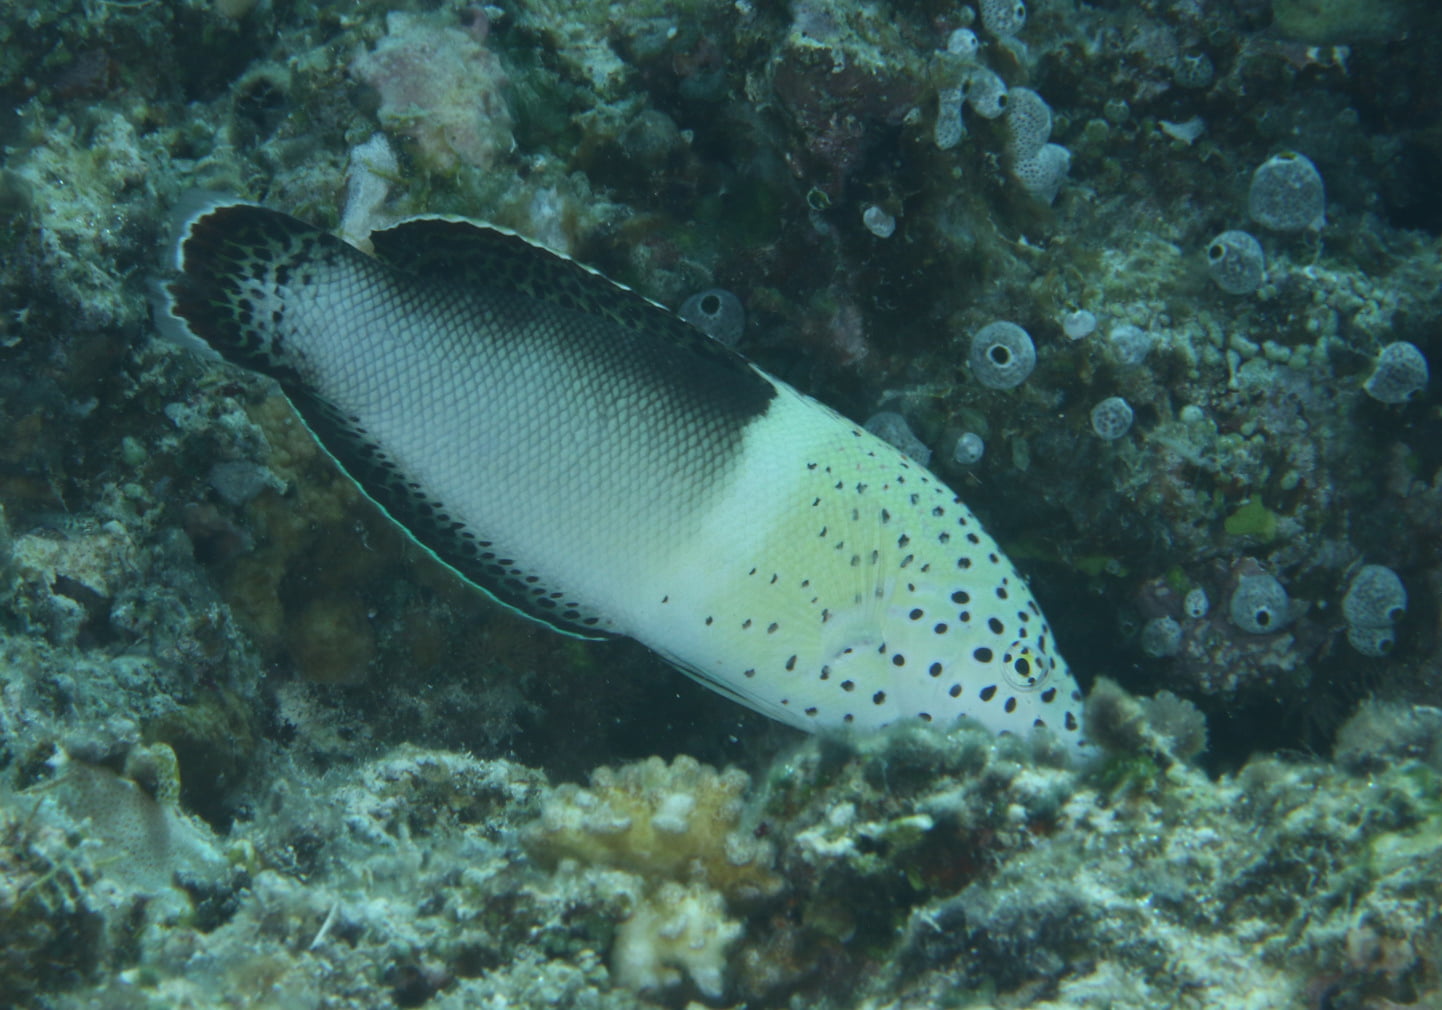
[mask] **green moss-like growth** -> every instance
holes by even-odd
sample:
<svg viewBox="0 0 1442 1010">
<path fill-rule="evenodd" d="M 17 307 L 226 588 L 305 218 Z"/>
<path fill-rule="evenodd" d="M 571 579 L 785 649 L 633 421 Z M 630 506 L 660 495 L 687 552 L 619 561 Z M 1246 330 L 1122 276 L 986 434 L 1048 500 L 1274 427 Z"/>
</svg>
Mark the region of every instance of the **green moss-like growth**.
<svg viewBox="0 0 1442 1010">
<path fill-rule="evenodd" d="M 1239 537 L 1249 537 L 1261 543 L 1268 543 L 1276 537 L 1278 526 L 1278 516 L 1264 505 L 1259 499 L 1252 499 L 1240 507 L 1224 520 L 1224 529 L 1228 535 Z"/>
</svg>

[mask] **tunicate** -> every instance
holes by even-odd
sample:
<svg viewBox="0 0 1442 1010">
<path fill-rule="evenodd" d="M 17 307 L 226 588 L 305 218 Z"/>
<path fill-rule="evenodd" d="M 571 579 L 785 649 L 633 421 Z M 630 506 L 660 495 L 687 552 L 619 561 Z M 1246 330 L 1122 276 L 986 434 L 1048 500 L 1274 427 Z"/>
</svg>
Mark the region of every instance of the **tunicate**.
<svg viewBox="0 0 1442 1010">
<path fill-rule="evenodd" d="M 1347 626 L 1347 640 L 1357 652 L 1363 655 L 1379 658 L 1390 654 L 1396 643 L 1395 628 L 1388 626 Z"/>
<path fill-rule="evenodd" d="M 678 312 L 679 316 L 722 344 L 733 348 L 739 341 L 745 327 L 745 311 L 740 299 L 728 291 L 718 288 L 697 293 L 684 301 Z"/>
<path fill-rule="evenodd" d="M 924 466 L 929 463 L 932 455 L 931 450 L 913 433 L 904 417 L 899 413 L 892 411 L 882 411 L 875 414 L 864 423 L 866 430 L 894 446 Z"/>
<path fill-rule="evenodd" d="M 1061 318 L 1061 323 L 1064 335 L 1071 340 L 1083 339 L 1095 331 L 1097 324 L 1096 316 L 1090 311 L 1083 309 L 1066 312 Z"/>
<path fill-rule="evenodd" d="M 1179 622 L 1167 615 L 1150 620 L 1142 629 L 1140 643 L 1143 652 L 1154 658 L 1163 658 L 1175 655 L 1180 650 L 1183 637 L 1183 630 Z"/>
<path fill-rule="evenodd" d="M 980 46 L 980 42 L 975 32 L 967 28 L 957 28 L 949 36 L 946 49 L 947 53 L 967 59 L 975 58 Z"/>
<path fill-rule="evenodd" d="M 1006 110 L 1008 102 L 1008 88 L 1004 80 L 995 72 L 983 67 L 974 67 L 967 74 L 963 82 L 966 102 L 983 118 L 994 119 L 998 117 Z"/>
<path fill-rule="evenodd" d="M 1224 291 L 1231 294 L 1248 294 L 1257 290 L 1265 278 L 1265 255 L 1261 244 L 1249 233 L 1238 230 L 1230 230 L 1222 233 L 1212 240 L 1207 249 L 1208 268 L 1214 282 Z"/>
<path fill-rule="evenodd" d="M 1026 18 L 1026 6 L 1021 0 L 981 0 L 979 5 L 982 24 L 992 34 L 1003 37 L 1013 35 L 1024 26 Z"/>
<path fill-rule="evenodd" d="M 1229 616 L 1234 625 L 1244 631 L 1255 634 L 1266 634 L 1278 630 L 1288 622 L 1290 606 L 1287 591 L 1276 578 L 1267 574 L 1248 574 L 1240 577 L 1229 604 Z"/>
<path fill-rule="evenodd" d="M 1119 364 L 1129 366 L 1142 363 L 1148 355 L 1154 342 L 1151 335 L 1137 326 L 1124 322 L 1112 328 L 1108 336 L 1114 356 Z"/>
<path fill-rule="evenodd" d="M 1028 159 L 1037 155 L 1050 138 L 1053 125 L 1052 110 L 1039 94 L 1031 89 L 1018 87 L 1010 89 L 1006 112 L 1011 154 L 1019 161 Z"/>
<path fill-rule="evenodd" d="M 974 465 L 982 459 L 985 449 L 984 441 L 977 433 L 967 431 L 963 433 L 958 437 L 953 450 L 953 461 L 959 465 L 966 466 Z"/>
<path fill-rule="evenodd" d="M 1111 441 L 1126 435 L 1133 423 L 1133 411 L 1125 399 L 1115 396 L 1101 401 L 1092 409 L 1090 417 L 1092 427 L 1096 434 L 1104 440 Z"/>
<path fill-rule="evenodd" d="M 1391 626 L 1404 616 L 1407 608 L 1407 593 L 1402 581 L 1392 569 L 1377 564 L 1368 564 L 1361 567 L 1352 580 L 1342 602 L 1343 619 L 1350 625 L 1367 626 Z"/>
<path fill-rule="evenodd" d="M 1071 156 L 1068 149 L 1060 145 L 1047 143 L 1033 156 L 1019 160 L 1012 166 L 1012 173 L 1032 197 L 1048 204 L 1054 202 L 1070 168 Z"/>
<path fill-rule="evenodd" d="M 949 150 L 959 143 L 965 132 L 962 116 L 963 89 L 958 88 L 943 88 L 938 93 L 938 105 L 936 122 L 934 127 L 933 140 L 939 150 Z"/>
<path fill-rule="evenodd" d="M 866 208 L 862 216 L 863 223 L 869 232 L 879 238 L 888 238 L 894 233 L 896 225 L 895 218 L 878 205 L 873 204 Z"/>
<path fill-rule="evenodd" d="M 1278 231 L 1295 231 L 1320 228 L 1325 220 L 1325 192 L 1322 178 L 1312 162 L 1304 156 L 1292 151 L 1272 156 L 1254 172 L 1249 191 L 1249 212 L 1252 219 L 1265 227 Z"/>
<path fill-rule="evenodd" d="M 1200 619 L 1206 616 L 1209 610 L 1210 602 L 1207 593 L 1200 587 L 1193 587 L 1185 596 L 1183 602 L 1183 611 L 1186 616 L 1193 619 Z"/>
<path fill-rule="evenodd" d="M 1408 342 L 1399 341 L 1387 345 L 1380 352 L 1373 373 L 1366 381 L 1363 388 L 1371 397 L 1383 403 L 1396 404 L 1407 402 L 1412 396 L 1427 385 L 1429 374 L 1426 358 L 1416 346 Z"/>
<path fill-rule="evenodd" d="M 1214 66 L 1212 61 L 1205 53 L 1192 52 L 1182 55 L 1174 72 L 1174 80 L 1179 86 L 1187 88 L 1204 88 L 1211 84 L 1214 76 Z"/>
<path fill-rule="evenodd" d="M 994 389 L 1010 389 L 1020 384 L 1031 374 L 1036 362 L 1034 343 L 1026 331 L 1012 322 L 997 321 L 989 324 L 973 335 L 968 359 L 973 375 L 984 386 Z"/>
</svg>

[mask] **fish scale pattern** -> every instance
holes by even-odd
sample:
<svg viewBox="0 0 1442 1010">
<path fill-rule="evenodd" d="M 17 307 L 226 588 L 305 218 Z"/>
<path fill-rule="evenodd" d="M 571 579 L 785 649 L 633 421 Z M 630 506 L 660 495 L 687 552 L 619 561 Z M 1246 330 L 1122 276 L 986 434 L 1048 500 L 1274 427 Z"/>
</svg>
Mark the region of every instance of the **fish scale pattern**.
<svg viewBox="0 0 1442 1010">
<path fill-rule="evenodd" d="M 1079 743 L 1079 694 L 1025 582 L 958 497 L 934 476 L 892 446 L 708 339 L 670 312 L 579 265 L 503 232 L 449 219 L 415 219 L 373 236 L 374 258 L 278 212 L 246 204 L 205 209 L 190 220 L 182 236 L 170 310 L 189 335 L 235 363 L 274 376 L 323 446 L 375 501 L 418 542 L 494 598 L 561 631 L 634 636 L 693 677 L 748 706 L 803 729 L 973 718 L 993 729 L 1024 732 L 1042 724 Z"/>
</svg>

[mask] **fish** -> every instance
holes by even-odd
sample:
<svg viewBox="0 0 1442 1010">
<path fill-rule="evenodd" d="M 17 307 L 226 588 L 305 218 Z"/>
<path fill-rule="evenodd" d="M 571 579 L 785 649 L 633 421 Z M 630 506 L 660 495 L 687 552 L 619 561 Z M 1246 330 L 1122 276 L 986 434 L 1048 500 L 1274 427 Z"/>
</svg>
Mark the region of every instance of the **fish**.
<svg viewBox="0 0 1442 1010">
<path fill-rule="evenodd" d="M 705 335 L 671 311 L 581 264 L 507 231 L 459 218 L 423 215 L 372 233 L 368 252 L 280 210 L 218 199 L 182 218 L 158 322 L 171 337 L 274 380 L 321 446 L 372 501 L 423 549 L 502 605 L 563 633 L 586 638 L 631 637 L 707 687 L 782 723 L 807 731 L 970 720 L 996 732 L 1029 734 L 1039 726 L 1082 748 L 1081 692 L 1027 583 L 957 494 L 906 454 Z"/>
</svg>

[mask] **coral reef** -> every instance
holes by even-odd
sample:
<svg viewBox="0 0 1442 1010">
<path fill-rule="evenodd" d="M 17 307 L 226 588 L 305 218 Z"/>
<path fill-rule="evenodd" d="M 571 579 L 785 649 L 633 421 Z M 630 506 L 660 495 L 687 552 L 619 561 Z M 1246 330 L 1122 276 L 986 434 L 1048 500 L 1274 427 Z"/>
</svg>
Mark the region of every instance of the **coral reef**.
<svg viewBox="0 0 1442 1010">
<path fill-rule="evenodd" d="M 469 32 L 433 18 L 396 11 L 387 16 L 387 31 L 374 50 L 361 54 L 351 64 L 351 73 L 379 93 L 378 121 L 386 131 L 407 136 L 414 144 L 414 160 L 422 169 L 442 173 L 455 172 L 461 165 L 487 172 L 513 147 L 512 124 L 505 96 L 507 81 L 497 57 L 483 46 L 485 13 Z"/>
<path fill-rule="evenodd" d="M 783 882 L 772 872 L 773 848 L 747 825 L 744 798 L 750 778 L 735 768 L 722 773 L 682 755 L 668 765 L 658 757 L 617 769 L 602 767 L 593 772 L 589 790 L 565 783 L 542 798 L 541 818 L 526 833 L 527 850 L 543 865 L 584 866 L 620 870 L 630 877 L 634 893 L 629 911 L 618 929 L 612 956 L 613 972 L 621 985 L 640 991 L 670 989 L 687 976 L 701 993 L 715 1000 L 724 994 L 726 951 L 743 933 L 739 923 L 725 917 L 727 901 L 745 906 L 776 894 Z"/>
<path fill-rule="evenodd" d="M 752 899 L 773 894 L 781 884 L 771 871 L 772 846 L 754 837 L 753 826 L 745 823 L 744 795 L 749 785 L 748 775 L 734 768 L 720 773 L 683 755 L 668 765 L 658 757 L 617 769 L 598 767 L 587 790 L 567 783 L 556 788 L 542 801 L 542 817 L 528 837 L 528 846 L 541 861 L 553 864 L 565 859 L 626 870 L 655 879 L 679 881 L 699 880 L 735 899 Z"/>
<path fill-rule="evenodd" d="M 1442 149 L 1442 10 L 1419 0 L 1142 0 L 1138 3 L 646 0 L 622 6 L 534 0 L 373 4 L 49 0 L 0 11 L 0 795 L 0 1005 L 53 1010 L 194 1006 L 679 1008 L 688 1005 L 831 1008 L 1260 1006 L 1422 1010 L 1442 1004 L 1442 627 L 1442 400 L 1442 209 L 1433 180 Z M 637 647 L 560 639 L 487 604 L 385 521 L 326 458 L 274 389 L 157 337 L 148 300 L 174 210 L 194 189 L 236 194 L 335 227 L 350 241 L 416 212 L 482 217 L 579 258 L 700 323 L 766 368 L 858 420 L 871 417 L 955 487 L 1029 579 L 1069 663 L 1090 690 L 1085 728 L 1099 754 L 1082 768 L 1049 746 L 946 728 L 805 741 L 680 678 Z M 969 362 L 973 335 L 1000 319 L 1026 334 L 1024 381 L 996 381 L 992 340 Z"/>
</svg>

